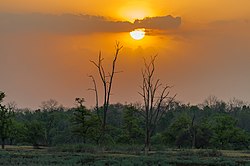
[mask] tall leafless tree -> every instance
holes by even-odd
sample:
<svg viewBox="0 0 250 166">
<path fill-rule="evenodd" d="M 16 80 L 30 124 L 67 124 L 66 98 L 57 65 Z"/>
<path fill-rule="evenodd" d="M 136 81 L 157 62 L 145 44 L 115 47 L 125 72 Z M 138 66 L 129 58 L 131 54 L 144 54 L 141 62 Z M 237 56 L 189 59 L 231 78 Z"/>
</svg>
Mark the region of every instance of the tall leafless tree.
<svg viewBox="0 0 250 166">
<path fill-rule="evenodd" d="M 159 79 L 154 80 L 155 70 L 155 60 L 157 56 L 153 56 L 155 57 L 151 57 L 151 59 L 149 63 L 147 63 L 145 59 L 144 69 L 142 71 L 142 86 L 140 86 L 141 90 L 142 91 L 138 93 L 143 97 L 144 103 L 142 109 L 142 114 L 145 119 L 145 148 L 144 146 L 145 154 L 147 155 L 151 145 L 151 137 L 156 128 L 159 121 L 167 110 L 169 109 L 169 105 L 173 100 L 176 95 L 172 96 L 174 97 L 169 97 L 170 91 L 169 91 L 171 87 L 167 85 L 164 86 L 161 84 Z"/>
<path fill-rule="evenodd" d="M 98 71 L 98 73 L 102 83 L 102 87 L 104 92 L 103 98 L 103 102 L 102 109 L 103 107 L 102 115 L 100 115 L 99 100 L 98 90 L 94 76 L 90 75 L 89 77 L 92 79 L 94 87 L 88 90 L 92 90 L 95 92 L 96 104 L 95 108 L 99 118 L 101 122 L 101 134 L 100 138 L 105 134 L 107 119 L 107 112 L 109 107 L 111 91 L 112 89 L 113 79 L 115 74 L 119 72 L 117 71 L 116 70 L 116 65 L 119 54 L 122 48 L 122 46 L 120 46 L 119 42 L 117 42 L 115 48 L 115 52 L 114 57 L 112 63 L 112 67 L 110 72 L 106 72 L 106 71 L 103 66 L 103 62 L 104 58 L 102 56 L 101 52 L 99 53 L 99 57 L 97 62 L 91 60 L 90 62 L 94 64 Z"/>
</svg>

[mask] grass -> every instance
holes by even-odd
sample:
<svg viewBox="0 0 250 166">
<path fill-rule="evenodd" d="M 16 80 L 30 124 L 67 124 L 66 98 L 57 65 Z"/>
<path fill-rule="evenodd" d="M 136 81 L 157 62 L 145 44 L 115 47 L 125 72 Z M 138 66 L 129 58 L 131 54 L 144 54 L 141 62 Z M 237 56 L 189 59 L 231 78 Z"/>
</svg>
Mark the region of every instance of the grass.
<svg viewBox="0 0 250 166">
<path fill-rule="evenodd" d="M 122 146 L 108 147 L 101 147 L 90 145 L 68 145 L 65 146 L 49 148 L 41 147 L 41 149 L 34 149 L 29 146 L 6 146 L 6 150 L 0 150 L 0 165 L 8 166 L 9 165 L 27 165 L 32 166 L 55 165 L 62 166 L 71 165 L 69 166 L 78 165 L 104 166 L 107 165 L 114 166 L 118 165 L 131 166 L 152 166 L 156 165 L 159 166 L 163 165 L 170 166 L 230 166 L 240 165 L 245 166 L 250 166 L 250 153 L 247 151 L 223 151 L 211 150 L 167 149 L 160 151 L 152 151 L 149 156 L 144 156 L 141 151 L 141 147 Z"/>
</svg>

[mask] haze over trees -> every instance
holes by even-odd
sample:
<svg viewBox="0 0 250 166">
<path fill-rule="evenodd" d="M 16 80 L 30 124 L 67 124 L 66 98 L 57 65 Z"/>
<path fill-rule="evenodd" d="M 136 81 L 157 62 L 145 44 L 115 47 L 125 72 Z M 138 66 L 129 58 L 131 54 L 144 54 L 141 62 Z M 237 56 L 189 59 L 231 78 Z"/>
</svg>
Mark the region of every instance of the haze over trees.
<svg viewBox="0 0 250 166">
<path fill-rule="evenodd" d="M 36 110 L 13 108 L 10 103 L 8 106 L 2 104 L 5 95 L 2 91 L 0 94 L 0 136 L 3 149 L 5 144 L 16 145 L 31 145 L 35 148 L 42 146 L 64 146 L 67 144 L 88 144 L 101 146 L 114 145 L 112 146 L 123 145 L 136 147 L 139 146 L 148 155 L 150 150 L 157 146 L 172 148 L 201 148 L 224 149 L 249 149 L 250 145 L 250 108 L 249 104 L 234 98 L 227 103 L 213 96 L 209 96 L 204 102 L 198 105 L 185 104 L 176 100 L 175 95 L 170 95 L 170 86 L 160 83 L 160 80 L 155 78 L 155 64 L 156 56 L 152 57 L 147 64 L 146 60 L 142 72 L 142 81 L 141 90 L 139 93 L 142 97 L 143 103 L 139 105 L 135 103 L 125 104 L 118 103 L 114 104 L 110 104 L 110 97 L 112 89 L 113 79 L 117 72 L 116 68 L 117 58 L 122 47 L 117 43 L 110 73 L 105 70 L 102 63 L 103 59 L 100 52 L 97 62 L 91 61 L 96 67 L 100 77 L 104 93 L 103 100 L 103 104 L 99 105 L 99 93 L 95 78 L 91 75 L 90 77 L 93 82 L 93 88 L 88 89 L 94 91 L 96 102 L 95 108 L 87 108 L 84 104 L 84 98 L 75 98 L 76 106 L 72 108 L 65 108 L 56 101 L 52 99 L 42 102 L 40 108 Z"/>
<path fill-rule="evenodd" d="M 175 148 L 204 148 L 227 149 L 248 149 L 250 144 L 250 108 L 248 104 L 241 107 L 229 107 L 228 103 L 224 109 L 213 108 L 209 106 L 205 105 L 201 107 L 193 106 L 176 101 L 172 101 L 168 110 L 161 117 L 157 126 L 150 136 L 152 147 L 158 145 Z M 40 146 L 59 146 L 67 144 L 88 144 L 99 145 L 99 138 L 101 130 L 99 121 L 94 109 L 88 109 L 83 105 L 78 104 L 77 107 L 68 109 L 64 108 L 56 108 L 50 111 L 41 109 L 35 110 L 18 109 L 10 119 L 1 120 L 1 124 L 7 122 L 7 126 L 1 126 L 1 137 L 5 139 L 1 143 L 16 145 L 31 145 L 37 148 Z M 146 128 L 145 123 L 145 119 L 141 114 L 140 109 L 132 104 L 125 105 L 118 103 L 116 104 L 111 104 L 107 113 L 107 127 L 105 145 L 131 145 L 144 147 L 145 135 Z M 194 114 L 195 109 L 195 118 L 193 118 Z"/>
</svg>

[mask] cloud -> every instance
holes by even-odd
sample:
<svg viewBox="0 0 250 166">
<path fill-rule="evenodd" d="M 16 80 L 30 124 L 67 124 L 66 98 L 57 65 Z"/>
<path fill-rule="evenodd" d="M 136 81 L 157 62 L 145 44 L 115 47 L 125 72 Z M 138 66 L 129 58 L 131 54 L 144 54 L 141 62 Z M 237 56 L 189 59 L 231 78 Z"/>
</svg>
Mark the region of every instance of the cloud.
<svg viewBox="0 0 250 166">
<path fill-rule="evenodd" d="M 179 17 L 174 17 L 170 15 L 166 16 L 156 17 L 147 17 L 142 20 L 135 20 L 134 25 L 134 26 L 141 27 L 149 29 L 156 29 L 161 30 L 174 29 L 179 27 L 181 23 L 181 18 Z"/>
<path fill-rule="evenodd" d="M 148 17 L 141 20 L 137 20 L 133 23 L 126 21 L 112 21 L 100 16 L 84 15 L 64 14 L 60 15 L 46 14 L 36 13 L 24 14 L 20 14 L 0 13 L 0 29 L 2 33 L 26 32 L 28 33 L 33 32 L 35 33 L 44 32 L 69 35 L 98 33 L 99 32 L 128 32 L 136 28 L 142 27 L 148 29 L 159 30 L 163 30 L 163 31 L 179 27 L 181 23 L 181 18 L 179 17 L 166 16 L 156 17 Z"/>
</svg>

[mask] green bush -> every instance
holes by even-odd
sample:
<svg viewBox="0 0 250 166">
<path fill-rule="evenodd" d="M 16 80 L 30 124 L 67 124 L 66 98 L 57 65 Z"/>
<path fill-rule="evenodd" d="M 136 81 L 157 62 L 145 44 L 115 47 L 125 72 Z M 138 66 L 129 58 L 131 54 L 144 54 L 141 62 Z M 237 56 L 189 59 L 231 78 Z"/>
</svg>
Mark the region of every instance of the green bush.
<svg viewBox="0 0 250 166">
<path fill-rule="evenodd" d="M 210 149 L 206 150 L 199 150 L 197 153 L 198 156 L 205 157 L 218 157 L 222 156 L 222 152 L 219 151 L 215 149 L 210 150 Z"/>
<path fill-rule="evenodd" d="M 78 144 L 72 145 L 66 144 L 68 145 L 62 145 L 51 148 L 49 148 L 49 152 L 75 152 L 80 153 L 78 152 L 87 153 L 96 153 L 100 151 L 100 148 L 94 145 L 88 144 Z"/>
</svg>

